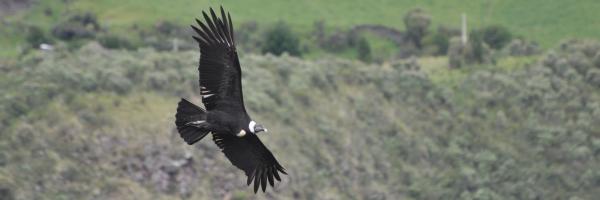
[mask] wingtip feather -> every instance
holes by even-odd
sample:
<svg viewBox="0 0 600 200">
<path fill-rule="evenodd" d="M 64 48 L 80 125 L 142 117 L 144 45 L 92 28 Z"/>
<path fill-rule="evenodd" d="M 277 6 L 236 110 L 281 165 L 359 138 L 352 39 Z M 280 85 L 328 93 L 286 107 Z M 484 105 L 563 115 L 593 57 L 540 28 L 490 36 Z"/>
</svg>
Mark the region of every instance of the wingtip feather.
<svg viewBox="0 0 600 200">
<path fill-rule="evenodd" d="M 273 173 L 274 177 L 277 181 L 281 181 L 281 179 L 279 175 L 277 170 L 273 170 Z"/>
<path fill-rule="evenodd" d="M 285 170 L 281 165 L 277 164 L 276 166 L 277 170 L 286 175 L 288 175 L 285 171 Z"/>
<path fill-rule="evenodd" d="M 266 192 L 267 182 L 267 176 L 268 174 L 266 170 L 263 174 L 262 172 L 261 181 L 262 191 L 265 192 Z"/>
<path fill-rule="evenodd" d="M 219 38 L 221 42 L 227 43 L 226 37 L 224 33 L 223 32 L 221 24 L 222 24 L 221 20 L 219 19 L 212 8 L 210 8 L 210 13 L 212 18 L 212 22 L 214 26 L 216 34 L 219 35 Z"/>
<path fill-rule="evenodd" d="M 258 173 L 256 177 L 255 175 L 254 182 L 254 193 L 257 193 L 260 183 L 260 178 L 259 178 L 262 173 L 261 171 L 256 172 Z"/>
<path fill-rule="evenodd" d="M 220 34 L 215 24 L 216 22 L 216 21 L 211 19 L 206 12 L 203 11 L 202 13 L 205 20 L 208 25 L 209 31 L 210 29 L 210 34 L 214 37 L 213 39 L 219 42 L 223 42 L 222 36 Z M 210 9 L 211 15 L 215 12 Z"/>
<path fill-rule="evenodd" d="M 230 14 L 226 12 L 222 5 L 218 7 L 221 12 L 221 18 L 219 18 L 215 11 L 211 6 L 207 11 L 202 10 L 202 15 L 204 19 L 204 23 L 197 18 L 195 19 L 198 25 L 192 27 L 199 35 L 199 39 L 208 45 L 213 45 L 218 43 L 225 44 L 231 47 L 235 47 L 234 35 L 233 31 L 233 27 Z"/>
<path fill-rule="evenodd" d="M 255 177 L 256 171 L 255 169 L 250 175 L 251 176 L 248 176 L 247 183 L 248 187 L 252 182 L 253 178 Z"/>
<path fill-rule="evenodd" d="M 235 38 L 234 31 L 232 23 L 232 20 L 230 15 L 228 11 L 227 13 L 228 19 L 228 23 L 230 34 L 231 40 L 233 45 L 235 46 Z"/>
<path fill-rule="evenodd" d="M 274 177 L 273 179 L 274 173 L 273 168 L 269 168 L 268 171 L 268 176 L 267 176 L 269 183 L 273 188 L 274 186 Z"/>
</svg>

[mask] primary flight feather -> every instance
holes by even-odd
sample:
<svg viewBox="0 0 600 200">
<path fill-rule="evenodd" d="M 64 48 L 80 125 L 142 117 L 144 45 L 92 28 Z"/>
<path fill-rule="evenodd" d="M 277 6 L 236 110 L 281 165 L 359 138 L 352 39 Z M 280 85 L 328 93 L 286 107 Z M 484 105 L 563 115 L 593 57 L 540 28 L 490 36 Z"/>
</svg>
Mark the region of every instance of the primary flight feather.
<svg viewBox="0 0 600 200">
<path fill-rule="evenodd" d="M 185 142 L 191 145 L 205 137 L 208 133 L 212 133 L 213 140 L 233 165 L 244 171 L 248 178 L 247 182 L 248 186 L 254 181 L 254 193 L 261 187 L 264 192 L 268 183 L 274 187 L 274 180 L 281 180 L 279 173 L 287 174 L 284 169 L 256 135 L 260 132 L 267 132 L 266 128 L 252 120 L 246 111 L 243 99 L 241 76 L 241 69 L 236 50 L 231 16 L 222 9 L 220 17 L 216 15 L 212 8 L 209 9 L 210 15 L 202 11 L 204 22 L 196 19 L 198 26 L 190 26 L 198 34 L 192 37 L 198 42 L 200 47 L 199 76 L 200 93 L 202 97 L 202 101 L 206 110 L 184 99 L 179 102 L 175 122 L 178 132 Z"/>
</svg>

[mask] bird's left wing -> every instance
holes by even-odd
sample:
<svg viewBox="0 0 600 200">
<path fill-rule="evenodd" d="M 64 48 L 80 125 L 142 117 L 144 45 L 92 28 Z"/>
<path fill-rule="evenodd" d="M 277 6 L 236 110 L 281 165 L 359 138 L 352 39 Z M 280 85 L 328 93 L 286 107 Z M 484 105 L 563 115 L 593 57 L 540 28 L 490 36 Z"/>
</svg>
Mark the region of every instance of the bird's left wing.
<svg viewBox="0 0 600 200">
<path fill-rule="evenodd" d="M 267 182 L 272 186 L 274 186 L 274 179 L 281 181 L 279 174 L 279 172 L 286 174 L 285 170 L 278 162 L 272 154 L 263 144 L 255 134 L 248 134 L 243 137 L 237 137 L 231 134 L 222 133 L 213 134 L 213 139 L 232 164 L 245 172 L 248 177 L 247 184 L 249 185 L 254 181 L 254 190 L 256 193 L 260 185 L 265 193 Z"/>
<path fill-rule="evenodd" d="M 200 75 L 199 81 L 203 103 L 208 111 L 212 110 L 220 105 L 226 107 L 233 107 L 241 109 L 245 112 L 243 100 L 241 81 L 241 70 L 235 46 L 232 23 L 230 15 L 224 11 L 221 6 L 221 19 L 216 15 L 212 8 L 210 10 L 210 17 L 206 12 L 202 12 L 205 21 L 204 23 L 197 19 L 198 27 L 192 25 L 192 27 L 198 35 L 192 37 L 199 43 L 201 56 L 198 70 Z"/>
</svg>

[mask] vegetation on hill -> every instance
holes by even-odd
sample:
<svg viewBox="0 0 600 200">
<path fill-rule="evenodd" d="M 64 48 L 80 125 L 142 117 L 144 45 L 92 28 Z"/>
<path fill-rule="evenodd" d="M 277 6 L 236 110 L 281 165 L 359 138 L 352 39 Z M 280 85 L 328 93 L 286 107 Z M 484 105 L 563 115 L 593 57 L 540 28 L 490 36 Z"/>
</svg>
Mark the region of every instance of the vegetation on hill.
<svg viewBox="0 0 600 200">
<path fill-rule="evenodd" d="M 599 38 L 600 27 L 592 22 L 600 5 L 593 0 L 582 0 L 577 2 L 496 0 L 474 1 L 269 1 L 167 1 L 163 0 L 133 1 L 106 0 L 24 1 L 9 0 L 0 5 L 0 199 L 246 199 L 255 197 L 242 172 L 232 166 L 209 137 L 193 146 L 186 145 L 177 134 L 174 124 L 176 104 L 181 96 L 199 104 L 197 73 L 198 52 L 188 25 L 209 6 L 224 5 L 233 15 L 242 66 L 246 106 L 253 117 L 271 130 L 259 136 L 290 174 L 274 190 L 256 196 L 269 199 L 593 199 L 600 196 L 600 51 L 600 42 L 575 38 Z M 469 40 L 459 39 L 459 15 L 464 12 L 469 16 Z"/>
<path fill-rule="evenodd" d="M 69 16 L 81 13 L 93 13 L 103 25 L 103 31 L 126 38 L 138 37 L 139 32 L 152 33 L 157 32 L 153 28 L 164 22 L 187 28 L 193 22 L 193 18 L 200 15 L 200 11 L 208 7 L 222 5 L 232 12 L 236 26 L 248 23 L 254 23 L 262 30 L 266 30 L 281 20 L 290 25 L 296 33 L 302 35 L 301 39 L 309 42 L 301 42 L 305 49 L 311 50 L 315 48 L 312 44 L 312 29 L 315 23 L 323 22 L 325 32 L 334 33 L 340 30 L 347 30 L 362 25 L 382 25 L 402 31 L 406 30 L 405 15 L 415 8 L 420 8 L 430 16 L 432 25 L 428 28 L 431 33 L 441 28 L 459 28 L 461 13 L 466 13 L 469 20 L 469 28 L 475 30 L 490 27 L 504 27 L 514 36 L 532 39 L 546 49 L 556 47 L 560 40 L 571 38 L 599 38 L 600 26 L 595 26 L 592 19 L 598 18 L 595 11 L 600 9 L 600 4 L 593 0 L 582 0 L 575 3 L 560 1 L 549 2 L 541 0 L 528 1 L 506 0 L 491 0 L 466 2 L 460 1 L 393 1 L 389 0 L 369 1 L 271 1 L 267 2 L 254 0 L 242 1 L 193 1 L 187 0 L 174 2 L 162 0 L 138 1 L 108 1 L 74 0 L 72 1 L 39 1 L 13 15 L 6 16 L 0 21 L 3 27 L 0 31 L 0 57 L 13 57 L 28 46 L 24 43 L 29 26 L 35 26 L 48 33 L 57 25 L 65 22 Z M 348 57 L 357 58 L 354 48 L 340 54 Z M 387 48 L 376 41 L 369 40 L 372 49 Z M 323 54 L 320 50 L 306 56 L 315 57 Z M 151 44 L 151 41 L 132 41 L 136 43 Z M 187 34 L 184 41 L 192 41 Z M 171 38 L 158 38 L 170 41 Z M 387 59 L 389 55 L 380 55 Z"/>
<path fill-rule="evenodd" d="M 599 196 L 600 112 L 600 44 L 592 41 L 569 41 L 544 56 L 529 58 L 525 65 L 511 57 L 498 60 L 497 66 L 481 65 L 449 70 L 445 62 L 427 59 L 400 61 L 384 65 L 372 65 L 340 59 L 303 60 L 285 55 L 280 56 L 243 54 L 241 58 L 246 103 L 250 113 L 269 128 L 270 132 L 260 136 L 290 173 L 273 191 L 257 196 L 274 199 L 592 199 Z M 0 68 L 0 98 L 0 195 L 17 199 L 136 199 L 223 198 L 246 199 L 254 195 L 245 185 L 243 174 L 229 163 L 208 137 L 194 146 L 188 146 L 177 135 L 173 122 L 176 104 L 181 95 L 199 104 L 196 64 L 198 56 L 196 51 L 158 52 L 152 49 L 126 50 L 105 49 L 96 43 L 90 43 L 77 50 L 32 51 L 17 62 Z"/>
</svg>

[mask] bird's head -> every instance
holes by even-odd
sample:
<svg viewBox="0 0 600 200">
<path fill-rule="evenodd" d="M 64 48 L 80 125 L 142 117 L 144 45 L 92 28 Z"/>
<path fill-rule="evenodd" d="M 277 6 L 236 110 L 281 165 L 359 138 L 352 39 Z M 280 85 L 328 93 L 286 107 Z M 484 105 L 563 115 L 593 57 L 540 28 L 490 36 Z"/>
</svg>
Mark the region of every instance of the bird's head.
<svg viewBox="0 0 600 200">
<path fill-rule="evenodd" d="M 268 130 L 260 124 L 258 124 L 254 121 L 251 121 L 248 126 L 248 127 L 250 131 L 251 132 L 255 134 L 261 132 L 268 132 Z"/>
<path fill-rule="evenodd" d="M 244 128 L 240 130 L 240 132 L 236 134 L 236 136 L 241 137 L 245 136 L 247 133 L 248 132 L 253 133 L 251 134 L 256 134 L 260 132 L 268 132 L 268 130 L 261 125 L 256 123 L 255 121 L 250 121 L 248 125 L 248 129 Z"/>
</svg>

